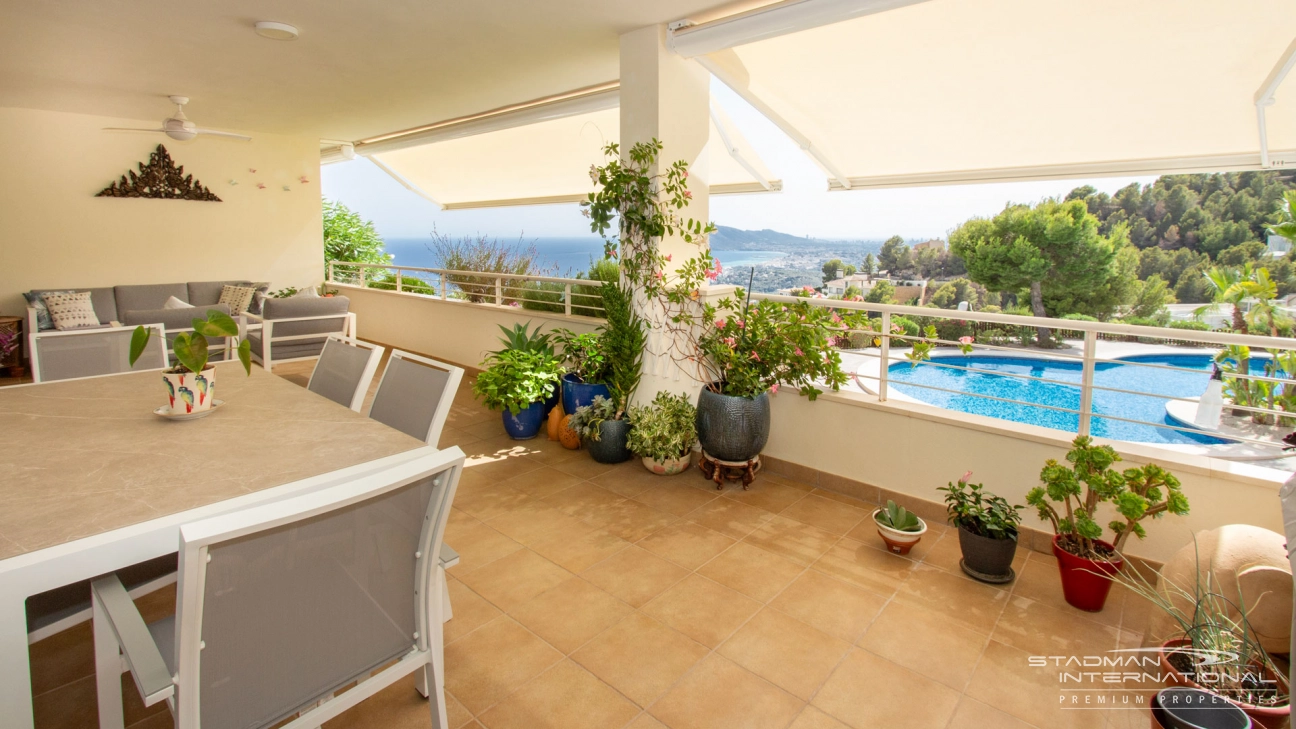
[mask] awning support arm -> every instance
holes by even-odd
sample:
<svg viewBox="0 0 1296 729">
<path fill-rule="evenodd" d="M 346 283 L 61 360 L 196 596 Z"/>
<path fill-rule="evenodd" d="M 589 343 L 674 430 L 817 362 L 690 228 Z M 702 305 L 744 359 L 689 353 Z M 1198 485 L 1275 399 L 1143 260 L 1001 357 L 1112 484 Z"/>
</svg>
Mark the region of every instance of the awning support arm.
<svg viewBox="0 0 1296 729">
<path fill-rule="evenodd" d="M 416 185 L 400 174 L 383 163 L 376 156 L 366 156 L 367 159 L 407 189 L 411 191 L 436 205 L 439 210 L 443 210 L 447 208 Z"/>
<path fill-rule="evenodd" d="M 1255 95 L 1255 100 L 1260 146 L 1261 167 L 1266 169 L 1271 167 L 1267 135 L 1266 109 L 1275 103 L 1276 92 L 1287 75 L 1296 65 L 1296 41 L 1294 39 Z"/>
<path fill-rule="evenodd" d="M 729 122 L 720 111 L 715 101 L 711 100 L 710 111 L 711 118 L 715 125 L 727 153 L 766 190 L 772 190 L 772 185 L 769 179 L 750 161 L 744 156 L 741 149 L 734 143 L 732 131 L 729 127 Z"/>
</svg>

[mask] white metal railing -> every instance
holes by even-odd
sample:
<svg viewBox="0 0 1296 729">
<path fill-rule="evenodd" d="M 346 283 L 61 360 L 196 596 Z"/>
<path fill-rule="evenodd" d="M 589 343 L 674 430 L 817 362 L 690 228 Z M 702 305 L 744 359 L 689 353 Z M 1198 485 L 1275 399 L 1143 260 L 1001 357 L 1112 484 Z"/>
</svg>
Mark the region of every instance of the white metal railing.
<svg viewBox="0 0 1296 729">
<path fill-rule="evenodd" d="M 497 306 L 517 305 L 529 309 L 560 311 L 566 315 L 602 316 L 601 281 L 575 278 L 405 266 L 328 261 L 326 283 L 342 284 L 435 297 L 443 300 L 454 299 Z M 429 274 L 435 282 L 428 280 Z"/>
</svg>

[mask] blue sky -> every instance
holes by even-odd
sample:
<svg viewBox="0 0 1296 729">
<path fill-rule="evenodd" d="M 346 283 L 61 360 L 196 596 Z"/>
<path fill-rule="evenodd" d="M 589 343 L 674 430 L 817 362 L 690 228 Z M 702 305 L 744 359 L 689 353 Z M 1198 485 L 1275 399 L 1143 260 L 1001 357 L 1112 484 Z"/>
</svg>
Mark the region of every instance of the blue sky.
<svg viewBox="0 0 1296 729">
<path fill-rule="evenodd" d="M 882 239 L 897 234 L 913 240 L 940 237 L 972 216 L 993 215 L 1010 202 L 1033 202 L 1046 197 L 1063 195 L 1083 183 L 1111 193 L 1132 181 L 1150 183 L 1154 177 L 1046 181 L 1021 183 L 839 192 L 827 193 L 825 175 L 789 138 L 728 88 L 714 81 L 711 91 L 773 173 L 784 182 L 784 191 L 776 194 L 731 195 L 711 198 L 711 219 L 718 224 L 745 229 L 769 228 L 796 235 L 843 239 Z M 543 237 L 574 237 L 591 235 L 576 204 L 445 211 L 406 189 L 365 159 L 325 166 L 321 173 L 323 196 L 341 201 L 375 223 L 381 235 L 388 238 L 424 237 L 433 228 L 451 235 L 482 234 L 507 239 Z"/>
</svg>

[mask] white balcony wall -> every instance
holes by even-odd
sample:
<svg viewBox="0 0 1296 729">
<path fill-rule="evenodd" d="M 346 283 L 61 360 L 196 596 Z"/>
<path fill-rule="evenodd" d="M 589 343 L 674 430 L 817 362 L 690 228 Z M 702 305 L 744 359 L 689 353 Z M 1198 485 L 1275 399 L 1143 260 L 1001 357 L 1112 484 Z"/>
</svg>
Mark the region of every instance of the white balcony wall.
<svg viewBox="0 0 1296 729">
<path fill-rule="evenodd" d="M 0 311 L 11 314 L 23 310 L 21 292 L 35 288 L 86 287 L 227 279 L 267 280 L 276 287 L 314 285 L 323 279 L 318 139 L 251 132 L 252 142 L 204 138 L 180 143 L 161 134 L 102 132 L 103 127 L 157 128 L 168 110 L 163 102 L 155 119 L 128 119 L 0 107 L 0 132 L 11 152 L 0 167 L 0 192 L 5 222 L 0 251 Z M 221 198 L 222 202 L 94 197 L 97 193 L 147 159 L 161 142 L 177 164 Z"/>
</svg>

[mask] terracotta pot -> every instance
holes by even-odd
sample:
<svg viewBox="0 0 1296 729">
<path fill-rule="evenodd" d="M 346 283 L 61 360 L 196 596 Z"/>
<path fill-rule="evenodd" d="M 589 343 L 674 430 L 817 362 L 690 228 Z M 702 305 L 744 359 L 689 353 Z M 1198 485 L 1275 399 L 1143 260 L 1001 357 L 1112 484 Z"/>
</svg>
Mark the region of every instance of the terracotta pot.
<svg viewBox="0 0 1296 729">
<path fill-rule="evenodd" d="M 921 529 L 916 532 L 908 532 L 894 529 L 878 522 L 876 517 L 883 510 L 877 509 L 872 514 L 872 518 L 879 534 L 891 552 L 900 555 L 905 555 L 918 543 L 927 530 L 927 524 L 920 518 Z"/>
<path fill-rule="evenodd" d="M 1060 535 L 1054 537 L 1052 549 L 1058 563 L 1064 595 L 1067 602 L 1078 609 L 1090 612 L 1098 612 L 1102 610 L 1111 587 L 1111 579 L 1107 576 L 1117 573 L 1123 564 L 1123 560 L 1105 561 L 1091 560 L 1074 555 L 1059 546 Z M 1098 544 L 1111 548 L 1111 545 L 1100 540 L 1093 540 Z"/>
<path fill-rule="evenodd" d="M 581 446 L 581 437 L 578 431 L 569 426 L 572 415 L 568 414 L 563 416 L 558 427 L 558 440 L 563 447 L 572 450 L 578 450 Z"/>
<path fill-rule="evenodd" d="M 185 414 L 207 410 L 211 408 L 214 399 L 215 367 L 209 364 L 201 373 L 195 374 L 186 369 L 176 372 L 164 371 L 162 375 L 169 402 L 170 412 L 174 414 Z"/>
<path fill-rule="evenodd" d="M 659 461 L 646 456 L 641 459 L 646 469 L 655 474 L 666 476 L 675 475 L 687 470 L 692 466 L 692 453 L 675 459 L 669 459 L 665 461 Z"/>
<path fill-rule="evenodd" d="M 1290 704 L 1274 707 L 1258 706 L 1247 704 L 1213 692 L 1210 688 L 1199 684 L 1177 669 L 1169 662 L 1168 657 L 1176 648 L 1191 645 L 1190 641 L 1183 639 L 1173 639 L 1162 644 L 1159 654 L 1162 674 L 1166 677 L 1167 684 L 1191 687 L 1207 691 L 1216 695 L 1245 712 L 1256 725 L 1272 729 L 1288 726 L 1290 715 Z M 1276 679 L 1282 685 L 1282 679 L 1279 675 Z"/>
</svg>

